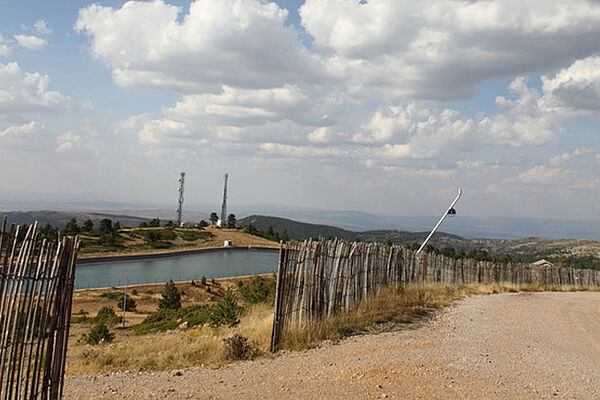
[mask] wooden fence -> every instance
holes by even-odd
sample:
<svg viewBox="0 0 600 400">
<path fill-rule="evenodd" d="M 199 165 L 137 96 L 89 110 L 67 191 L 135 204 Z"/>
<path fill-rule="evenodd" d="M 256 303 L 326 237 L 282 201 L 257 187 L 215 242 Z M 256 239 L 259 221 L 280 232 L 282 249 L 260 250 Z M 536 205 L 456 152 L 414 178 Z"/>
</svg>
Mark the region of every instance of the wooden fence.
<svg viewBox="0 0 600 400">
<path fill-rule="evenodd" d="M 14 399 L 56 399 L 61 398 L 71 311 L 71 306 L 77 253 L 79 246 L 79 238 L 64 237 L 57 241 L 49 242 L 39 236 L 37 230 L 37 223 L 26 228 L 12 225 L 7 232 L 5 216 L 0 232 L 0 330 L 2 334 L 0 342 L 0 398 L 5 400 Z"/>
<path fill-rule="evenodd" d="M 271 351 L 277 350 L 282 333 L 286 330 L 327 317 L 337 312 L 350 310 L 366 297 L 377 294 L 385 286 L 425 282 L 437 282 L 449 284 L 494 283 L 504 282 L 518 284 L 532 283 L 562 285 L 600 286 L 600 271 L 555 267 L 535 267 L 529 264 L 501 264 L 489 262 L 479 262 L 472 259 L 453 259 L 434 254 L 420 254 L 398 246 L 390 246 L 374 243 L 351 243 L 335 240 L 331 241 L 317 241 L 293 242 L 283 245 L 280 250 L 275 312 L 271 344 Z"/>
</svg>

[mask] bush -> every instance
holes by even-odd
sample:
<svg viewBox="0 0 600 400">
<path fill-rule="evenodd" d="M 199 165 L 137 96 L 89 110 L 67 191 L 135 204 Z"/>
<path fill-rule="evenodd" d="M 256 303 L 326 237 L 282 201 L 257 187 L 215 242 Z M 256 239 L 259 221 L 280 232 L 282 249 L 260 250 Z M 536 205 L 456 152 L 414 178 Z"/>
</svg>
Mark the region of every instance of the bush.
<svg viewBox="0 0 600 400">
<path fill-rule="evenodd" d="M 137 334 L 145 334 L 153 332 L 161 332 L 175 329 L 183 323 L 187 323 L 188 328 L 195 326 L 202 325 L 208 322 L 210 310 L 208 305 L 196 305 L 188 307 L 182 308 L 178 310 L 164 309 L 154 312 L 147 316 L 143 322 L 134 327 Z"/>
<path fill-rule="evenodd" d="M 125 295 L 125 302 L 122 298 L 118 300 L 116 304 L 118 309 L 123 310 L 124 303 L 125 303 L 125 311 L 134 311 L 136 308 L 136 303 L 134 299 L 128 295 Z"/>
<path fill-rule="evenodd" d="M 224 297 L 220 299 L 218 303 L 212 306 L 211 312 L 209 318 L 211 327 L 218 327 L 222 325 L 233 326 L 240 322 L 238 318 L 242 308 L 238 306 L 233 296 L 231 289 L 229 288 Z"/>
<path fill-rule="evenodd" d="M 181 296 L 172 280 L 166 283 L 162 293 L 162 297 L 159 301 L 158 308 L 159 310 L 164 309 L 170 309 L 177 310 L 181 308 Z"/>
<path fill-rule="evenodd" d="M 202 276 L 201 281 L 201 285 L 204 286 L 206 285 L 207 281 L 205 276 Z"/>
<path fill-rule="evenodd" d="M 114 334 L 110 333 L 108 328 L 105 323 L 98 323 L 92 327 L 88 333 L 85 338 L 85 343 L 93 345 L 103 342 L 110 343 L 114 338 Z"/>
<path fill-rule="evenodd" d="M 262 303 L 273 303 L 275 298 L 276 285 L 276 281 L 271 278 L 264 279 L 255 275 L 248 285 L 240 285 L 238 290 L 246 305 Z"/>
<path fill-rule="evenodd" d="M 89 321 L 99 324 L 106 324 L 111 326 L 119 322 L 120 318 L 116 314 L 112 307 L 104 306 L 98 311 L 97 316 Z"/>
<path fill-rule="evenodd" d="M 111 291 L 109 292 L 105 292 L 100 295 L 100 297 L 106 298 L 111 300 L 115 300 L 122 299 L 123 295 L 123 293 L 121 292 L 115 291 Z"/>
<path fill-rule="evenodd" d="M 242 336 L 238 334 L 236 334 L 231 337 L 223 339 L 225 344 L 224 350 L 226 358 L 232 360 L 248 360 L 252 359 L 256 356 L 258 352 L 257 347 L 255 343 L 249 343 L 247 338 Z"/>
</svg>

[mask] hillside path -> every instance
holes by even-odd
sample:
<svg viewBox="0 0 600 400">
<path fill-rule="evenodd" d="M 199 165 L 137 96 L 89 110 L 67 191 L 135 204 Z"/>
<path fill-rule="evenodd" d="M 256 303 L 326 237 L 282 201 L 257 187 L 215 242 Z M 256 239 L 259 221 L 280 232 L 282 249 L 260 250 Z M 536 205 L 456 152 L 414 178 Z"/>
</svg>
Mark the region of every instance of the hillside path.
<svg viewBox="0 0 600 400">
<path fill-rule="evenodd" d="M 201 368 L 182 371 L 180 375 L 174 372 L 144 373 L 121 373 L 93 376 L 67 376 L 65 390 L 66 399 L 276 399 L 458 399 L 600 399 L 600 292 L 576 292 L 572 293 L 520 293 L 471 297 L 419 324 L 393 332 L 355 336 L 334 345 L 330 343 L 309 351 L 285 353 L 272 358 L 233 364 L 217 370 Z"/>
</svg>

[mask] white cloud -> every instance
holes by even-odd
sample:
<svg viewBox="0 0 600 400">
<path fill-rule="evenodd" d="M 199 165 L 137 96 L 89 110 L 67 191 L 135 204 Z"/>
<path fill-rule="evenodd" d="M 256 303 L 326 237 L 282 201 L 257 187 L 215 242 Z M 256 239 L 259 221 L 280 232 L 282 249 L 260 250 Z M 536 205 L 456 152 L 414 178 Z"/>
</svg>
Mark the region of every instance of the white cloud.
<svg viewBox="0 0 600 400">
<path fill-rule="evenodd" d="M 307 135 L 308 141 L 315 144 L 336 143 L 341 139 L 345 138 L 344 134 L 331 127 L 321 127 L 316 129 Z"/>
<path fill-rule="evenodd" d="M 549 163 L 553 166 L 558 166 L 566 162 L 578 157 L 591 154 L 595 152 L 595 150 L 591 148 L 583 147 L 576 149 L 571 152 L 566 152 L 550 158 Z"/>
<path fill-rule="evenodd" d="M 5 64 L 0 63 L 0 115 L 13 113 L 62 110 L 68 106 L 70 102 L 70 98 L 57 91 L 47 90 L 50 80 L 48 76 L 37 73 L 31 73 L 23 72 L 17 63 L 13 62 Z"/>
<path fill-rule="evenodd" d="M 279 122 L 285 119 L 293 120 L 301 124 L 314 125 L 328 123 L 329 117 L 328 111 L 332 113 L 332 107 L 321 101 L 315 101 L 306 93 L 296 86 L 291 85 L 266 89 L 243 89 L 224 86 L 220 92 L 216 94 L 186 95 L 172 108 L 165 110 L 165 114 L 171 118 L 179 120 L 194 121 L 215 125 L 236 126 L 262 125 L 268 122 Z"/>
<path fill-rule="evenodd" d="M 341 149 L 337 147 L 324 147 L 302 146 L 285 145 L 276 143 L 265 143 L 260 145 L 260 149 L 264 155 L 270 155 L 280 157 L 307 158 L 329 158 L 334 157 L 336 158 L 349 156 L 351 153 L 350 151 Z"/>
<path fill-rule="evenodd" d="M 30 135 L 35 132 L 39 130 L 42 126 L 38 123 L 34 121 L 29 121 L 31 122 L 21 125 L 11 126 L 7 128 L 0 132 L 0 138 L 18 138 Z"/>
<path fill-rule="evenodd" d="M 7 43 L 2 35 L 0 35 L 0 57 L 7 57 L 11 55 L 12 54 L 12 50 Z"/>
<path fill-rule="evenodd" d="M 180 16 L 181 8 L 158 1 L 147 3 L 129 1 L 118 9 L 95 4 L 80 10 L 75 29 L 80 32 L 84 32 L 90 37 L 94 56 L 105 60 L 112 68 L 115 81 L 122 86 L 143 86 L 189 93 L 219 92 L 223 86 L 250 88 L 266 88 L 281 87 L 285 84 L 303 80 L 315 68 L 297 38 L 297 33 L 293 28 L 284 25 L 288 12 L 275 4 L 250 0 L 198 0 L 190 4 L 188 15 Z"/>
<path fill-rule="evenodd" d="M 554 77 L 542 76 L 543 89 L 547 108 L 556 109 L 565 109 L 572 112 L 583 111 L 594 114 L 596 117 L 600 116 L 600 56 L 594 56 L 576 61 L 567 68 L 561 70 Z"/>
<path fill-rule="evenodd" d="M 71 131 L 57 137 L 58 145 L 56 149 L 59 152 L 64 152 L 73 150 L 81 147 L 82 139 L 81 141 L 81 136 Z"/>
<path fill-rule="evenodd" d="M 37 51 L 41 50 L 47 45 L 47 41 L 43 39 L 33 35 L 24 35 L 21 34 L 13 36 L 19 45 L 26 48 L 30 50 Z"/>
<path fill-rule="evenodd" d="M 600 33 L 600 3 L 583 0 L 562 0 L 549 3 L 540 0 L 516 3 L 511 0 L 461 2 L 457 1 L 404 2 L 392 0 L 371 0 L 367 2 L 334 0 L 307 0 L 300 10 L 303 26 L 314 39 L 313 48 L 345 77 L 349 89 L 366 96 L 399 96 L 432 99 L 454 99 L 468 96 L 478 84 L 492 78 L 543 72 L 560 67 L 573 60 L 599 53 L 600 45 L 597 38 Z"/>
<path fill-rule="evenodd" d="M 23 124 L 10 126 L 1 131 L 0 132 L 0 151 L 35 151 L 46 150 L 47 140 L 46 127 L 42 124 L 36 121 L 31 121 Z"/>
<path fill-rule="evenodd" d="M 560 168 L 547 167 L 542 165 L 538 165 L 512 178 L 507 178 L 505 182 L 509 183 L 553 185 L 564 185 L 572 183 L 575 177 L 575 172 L 568 170 L 564 170 Z"/>
<path fill-rule="evenodd" d="M 34 28 L 37 33 L 45 35 L 48 35 L 53 33 L 53 29 L 48 28 L 46 22 L 43 20 L 37 20 L 34 24 Z"/>
</svg>

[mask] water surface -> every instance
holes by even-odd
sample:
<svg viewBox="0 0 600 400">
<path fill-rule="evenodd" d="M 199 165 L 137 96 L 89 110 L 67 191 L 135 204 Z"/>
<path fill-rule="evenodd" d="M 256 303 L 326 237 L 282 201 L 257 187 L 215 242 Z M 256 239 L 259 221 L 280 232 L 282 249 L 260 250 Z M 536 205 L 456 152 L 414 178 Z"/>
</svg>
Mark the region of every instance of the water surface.
<svg viewBox="0 0 600 400">
<path fill-rule="evenodd" d="M 234 249 L 204 252 L 194 254 L 123 261 L 116 261 L 81 264 L 77 265 L 75 284 L 75 289 L 96 288 L 138 284 L 163 283 L 169 280 L 178 281 L 200 280 L 204 276 L 208 279 L 249 275 L 276 272 L 278 263 L 278 250 L 256 249 L 257 250 Z"/>
</svg>

